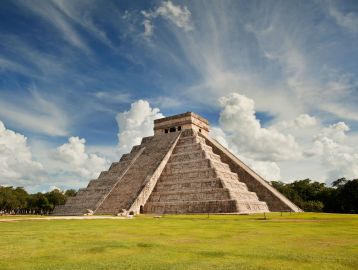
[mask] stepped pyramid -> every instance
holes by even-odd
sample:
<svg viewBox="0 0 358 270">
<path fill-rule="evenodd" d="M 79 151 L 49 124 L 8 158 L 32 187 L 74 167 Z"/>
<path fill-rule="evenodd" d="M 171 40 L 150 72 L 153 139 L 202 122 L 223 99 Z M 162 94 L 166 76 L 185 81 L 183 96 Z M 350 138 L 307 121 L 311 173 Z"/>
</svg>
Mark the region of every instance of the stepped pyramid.
<svg viewBox="0 0 358 270">
<path fill-rule="evenodd" d="M 160 119 L 154 120 L 154 136 L 143 138 L 141 144 L 133 147 L 130 153 L 122 155 L 120 161 L 112 164 L 108 171 L 101 172 L 98 179 L 91 180 L 86 188 L 80 189 L 75 197 L 69 198 L 66 204 L 55 208 L 54 215 L 83 215 L 90 210 L 97 214 L 119 214 L 123 209 L 135 213 L 224 213 L 256 213 L 274 211 L 292 211 L 296 212 L 301 210 L 225 148 L 209 136 L 209 125 L 207 120 L 191 112 L 186 113 Z"/>
</svg>

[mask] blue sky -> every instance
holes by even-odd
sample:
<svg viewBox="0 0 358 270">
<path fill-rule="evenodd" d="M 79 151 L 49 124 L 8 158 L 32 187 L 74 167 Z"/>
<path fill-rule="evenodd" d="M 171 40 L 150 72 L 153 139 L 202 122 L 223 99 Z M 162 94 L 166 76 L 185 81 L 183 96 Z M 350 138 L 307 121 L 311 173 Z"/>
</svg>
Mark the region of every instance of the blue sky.
<svg viewBox="0 0 358 270">
<path fill-rule="evenodd" d="M 150 134 L 152 126 L 146 124 L 158 116 L 193 111 L 209 119 L 214 129 L 213 134 L 250 165 L 267 178 L 287 181 L 307 177 L 329 182 L 336 177 L 358 177 L 358 111 L 357 107 L 358 99 L 358 1 L 79 1 L 4 1 L 0 4 L 0 120 L 4 126 L 0 144 L 0 152 L 3 157 L 0 166 L 0 185 L 24 185 L 30 190 L 46 190 L 54 186 L 65 188 L 85 186 L 86 182 L 116 159 L 142 136 Z M 125 127 L 138 136 L 132 141 L 123 133 Z"/>
</svg>

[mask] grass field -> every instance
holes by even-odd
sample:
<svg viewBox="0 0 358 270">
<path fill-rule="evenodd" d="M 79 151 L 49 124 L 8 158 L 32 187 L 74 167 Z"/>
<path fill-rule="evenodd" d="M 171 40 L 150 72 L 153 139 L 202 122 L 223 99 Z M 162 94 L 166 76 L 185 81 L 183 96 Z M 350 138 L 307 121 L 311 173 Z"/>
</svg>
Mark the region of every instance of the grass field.
<svg viewBox="0 0 358 270">
<path fill-rule="evenodd" d="M 263 220 L 263 215 L 238 216 L 226 215 L 193 215 L 165 216 L 161 218 L 154 218 L 150 216 L 143 216 L 125 220 L 47 220 L 0 222 L 0 269 L 110 269 L 263 269 L 358 269 L 358 215 L 320 214 L 305 213 L 285 214 L 281 217 L 279 213 L 270 213 L 267 220 Z"/>
</svg>

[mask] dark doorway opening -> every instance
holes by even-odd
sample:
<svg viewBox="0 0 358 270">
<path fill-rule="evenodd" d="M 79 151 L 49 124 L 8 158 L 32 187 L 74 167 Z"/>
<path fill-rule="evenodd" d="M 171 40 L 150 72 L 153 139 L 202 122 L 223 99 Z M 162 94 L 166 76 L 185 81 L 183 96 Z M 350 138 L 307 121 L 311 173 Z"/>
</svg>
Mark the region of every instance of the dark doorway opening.
<svg viewBox="0 0 358 270">
<path fill-rule="evenodd" d="M 169 131 L 172 132 L 176 132 L 176 128 L 175 127 L 171 127 Z"/>
<path fill-rule="evenodd" d="M 143 214 L 144 211 L 143 206 L 142 204 L 140 207 L 140 212 L 139 210 L 140 214 Z"/>
</svg>

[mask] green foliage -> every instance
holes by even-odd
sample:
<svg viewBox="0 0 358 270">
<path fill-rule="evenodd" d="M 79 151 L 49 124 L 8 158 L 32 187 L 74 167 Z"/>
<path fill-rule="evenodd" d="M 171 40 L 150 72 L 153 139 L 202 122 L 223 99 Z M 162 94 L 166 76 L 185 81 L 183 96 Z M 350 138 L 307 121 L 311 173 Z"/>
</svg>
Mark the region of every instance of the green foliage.
<svg viewBox="0 0 358 270">
<path fill-rule="evenodd" d="M 65 195 L 68 197 L 72 197 L 76 196 L 77 192 L 75 189 L 69 189 L 65 191 Z"/>
<path fill-rule="evenodd" d="M 13 187 L 4 187 L 0 186 L 0 212 L 7 213 L 27 214 L 31 213 L 42 214 L 47 214 L 53 211 L 55 206 L 65 204 L 68 197 L 76 194 L 76 190 L 69 190 L 64 193 L 56 189 L 49 192 L 45 193 L 28 194 L 24 188 L 20 187 L 15 188 Z"/>
<path fill-rule="evenodd" d="M 314 212 L 320 212 L 322 211 L 327 212 L 350 213 L 358 213 L 358 179 L 352 180 L 348 180 L 344 178 L 340 178 L 332 183 L 332 187 L 328 187 L 323 183 L 315 182 L 308 179 L 300 180 L 287 184 L 275 181 L 271 182 L 274 187 L 298 206 L 305 211 Z"/>
</svg>

